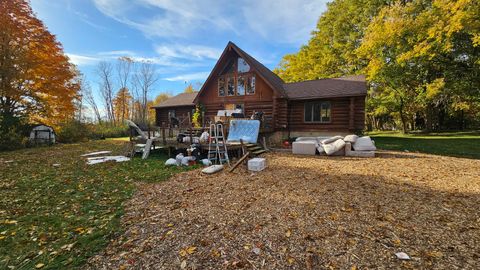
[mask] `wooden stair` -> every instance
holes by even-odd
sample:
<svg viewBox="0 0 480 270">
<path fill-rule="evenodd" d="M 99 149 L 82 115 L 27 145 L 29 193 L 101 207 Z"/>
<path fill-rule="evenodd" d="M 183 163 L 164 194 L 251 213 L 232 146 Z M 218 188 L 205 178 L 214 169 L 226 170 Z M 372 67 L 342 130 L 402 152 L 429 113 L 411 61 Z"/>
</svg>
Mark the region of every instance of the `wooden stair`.
<svg viewBox="0 0 480 270">
<path fill-rule="evenodd" d="M 246 150 L 250 153 L 250 157 L 256 157 L 262 154 L 267 152 L 261 145 L 257 144 L 249 143 L 250 144 L 245 144 Z"/>
</svg>

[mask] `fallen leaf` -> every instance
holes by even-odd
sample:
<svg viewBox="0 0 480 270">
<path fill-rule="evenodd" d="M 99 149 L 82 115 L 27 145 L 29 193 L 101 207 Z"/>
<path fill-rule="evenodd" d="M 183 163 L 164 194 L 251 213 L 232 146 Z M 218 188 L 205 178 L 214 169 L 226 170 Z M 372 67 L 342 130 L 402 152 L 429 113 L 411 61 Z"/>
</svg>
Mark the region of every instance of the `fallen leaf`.
<svg viewBox="0 0 480 270">
<path fill-rule="evenodd" d="M 2 223 L 7 224 L 15 224 L 19 223 L 15 220 L 7 220 L 9 219 L 6 220 Z"/>
<path fill-rule="evenodd" d="M 184 248 L 179 252 L 180 256 L 185 257 L 185 256 L 193 254 L 195 252 L 196 248 L 195 246 L 192 246 Z"/>
<path fill-rule="evenodd" d="M 289 228 L 289 230 L 287 230 L 286 234 L 285 232 L 286 237 L 290 237 L 292 233 L 292 232 Z"/>
<path fill-rule="evenodd" d="M 212 249 L 211 251 L 211 255 L 214 257 L 220 257 L 221 255 L 219 251 L 215 249 Z"/>
<path fill-rule="evenodd" d="M 38 269 L 39 269 L 44 267 L 46 265 L 42 263 L 39 263 L 34 266 Z"/>
<path fill-rule="evenodd" d="M 182 268 L 180 269 L 185 269 L 187 265 L 186 259 L 185 261 L 184 259 L 181 263 L 180 267 Z"/>
</svg>

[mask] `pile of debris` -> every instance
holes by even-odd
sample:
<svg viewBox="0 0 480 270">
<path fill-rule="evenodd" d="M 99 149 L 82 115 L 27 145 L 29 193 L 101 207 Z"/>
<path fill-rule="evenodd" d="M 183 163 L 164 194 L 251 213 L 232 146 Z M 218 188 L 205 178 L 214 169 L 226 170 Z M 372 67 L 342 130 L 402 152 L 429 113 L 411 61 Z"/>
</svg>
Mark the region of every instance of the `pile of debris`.
<svg viewBox="0 0 480 270">
<path fill-rule="evenodd" d="M 366 157 L 374 157 L 376 149 L 374 141 L 368 136 L 360 137 L 356 135 L 346 135 L 348 136 L 320 137 L 299 137 L 292 145 L 292 151 L 294 154 L 309 155 L 315 155 L 318 153 L 319 155 L 336 156 Z"/>
<path fill-rule="evenodd" d="M 96 152 L 92 152 L 80 156 L 82 157 L 86 157 L 87 159 L 87 165 L 92 165 L 100 163 L 109 162 L 109 161 L 120 162 L 129 161 L 130 159 L 129 157 L 123 156 L 103 156 L 103 155 L 112 153 L 110 152 L 112 151 L 100 151 Z"/>
</svg>

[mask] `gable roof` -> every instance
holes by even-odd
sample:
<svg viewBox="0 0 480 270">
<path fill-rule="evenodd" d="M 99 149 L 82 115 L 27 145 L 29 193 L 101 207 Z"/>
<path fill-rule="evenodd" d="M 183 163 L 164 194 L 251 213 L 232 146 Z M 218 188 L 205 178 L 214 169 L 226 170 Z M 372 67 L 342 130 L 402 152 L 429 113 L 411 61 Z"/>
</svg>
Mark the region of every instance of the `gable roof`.
<svg viewBox="0 0 480 270">
<path fill-rule="evenodd" d="M 220 64 L 228 51 L 233 50 L 248 63 L 269 86 L 281 97 L 287 97 L 283 87 L 284 81 L 269 69 L 262 64 L 254 58 L 234 44 L 234 43 L 230 41 L 225 48 L 205 82 L 202 86 L 197 97 L 204 91 L 210 80 L 214 78 L 216 73 L 218 73 L 220 68 L 222 68 Z"/>
<path fill-rule="evenodd" d="M 194 101 L 198 93 L 199 92 L 196 92 L 192 93 L 182 93 L 172 97 L 166 100 L 161 103 L 151 107 L 152 108 L 162 108 L 169 107 L 190 106 L 195 106 Z"/>
<path fill-rule="evenodd" d="M 365 77 L 364 75 L 358 75 L 354 76 L 348 76 L 344 77 L 314 80 L 292 83 L 285 83 L 283 86 L 289 99 L 301 99 L 324 98 L 356 96 L 362 96 L 367 94 L 367 87 Z"/>
</svg>

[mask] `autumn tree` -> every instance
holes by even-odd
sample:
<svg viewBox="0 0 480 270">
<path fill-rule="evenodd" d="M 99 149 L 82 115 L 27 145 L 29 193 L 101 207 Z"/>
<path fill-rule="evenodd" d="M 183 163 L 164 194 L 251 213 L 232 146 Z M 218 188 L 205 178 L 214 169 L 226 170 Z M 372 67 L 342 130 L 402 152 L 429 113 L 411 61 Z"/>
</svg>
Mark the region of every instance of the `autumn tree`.
<svg viewBox="0 0 480 270">
<path fill-rule="evenodd" d="M 130 106 L 132 101 L 132 97 L 128 89 L 126 88 L 122 88 L 117 92 L 116 96 L 113 101 L 114 106 L 115 118 L 122 123 L 127 119 L 131 118 Z"/>
<path fill-rule="evenodd" d="M 153 101 L 154 105 L 157 105 L 165 101 L 171 97 L 172 96 L 166 93 L 159 93 L 161 94 L 157 95 Z"/>
<path fill-rule="evenodd" d="M 334 0 L 327 5 L 328 9 L 321 16 L 309 42 L 296 53 L 284 56 L 275 72 L 288 82 L 341 76 L 362 73 L 366 73 L 369 86 L 367 105 L 367 125 L 373 127 L 397 127 L 397 121 L 404 131 L 411 129 L 438 129 L 446 126 L 449 121 L 459 119 L 463 128 L 464 116 L 473 121 L 480 116 L 480 74 L 479 70 L 480 24 L 480 2 L 473 0 L 425 0 L 403 1 L 373 0 Z"/>
<path fill-rule="evenodd" d="M 1 0 L 0 5 L 0 115 L 2 129 L 9 125 L 3 120 L 22 117 L 32 121 L 40 121 L 53 125 L 73 117 L 75 108 L 74 101 L 77 97 L 79 89 L 79 82 L 76 78 L 79 74 L 75 67 L 70 63 L 68 58 L 64 53 L 61 45 L 40 20 L 36 18 L 27 0 L 11 0 L 7 1 Z"/>
<path fill-rule="evenodd" d="M 376 83 L 378 87 L 376 95 L 394 97 L 396 108 L 404 130 L 413 129 L 418 125 L 428 130 L 437 129 L 442 125 L 442 115 L 454 113 L 458 111 L 473 113 L 477 111 L 480 98 L 480 24 L 480 5 L 478 1 L 470 0 L 457 1 L 445 0 L 434 0 L 432 1 L 413 1 L 405 3 L 400 2 L 382 9 L 368 27 L 363 41 L 357 53 L 363 57 L 368 64 L 365 70 L 370 80 Z"/>
<path fill-rule="evenodd" d="M 192 84 L 191 83 L 185 87 L 184 92 L 185 93 L 194 93 L 195 91 L 195 89 L 194 89 Z"/>
<path fill-rule="evenodd" d="M 274 71 L 287 82 L 293 82 L 313 79 L 317 79 L 335 77 L 360 73 L 365 64 L 357 55 L 356 50 L 360 45 L 365 30 L 369 24 L 372 17 L 376 15 L 382 7 L 393 1 L 383 0 L 336 0 L 327 4 L 327 9 L 319 18 L 316 29 L 312 32 L 312 36 L 307 45 L 302 46 L 298 53 L 289 54 L 284 56 L 279 65 Z"/>
</svg>

